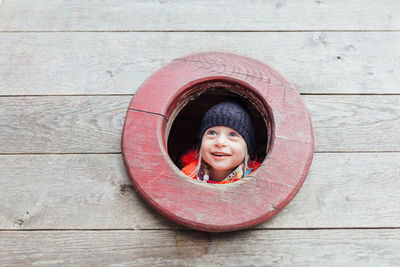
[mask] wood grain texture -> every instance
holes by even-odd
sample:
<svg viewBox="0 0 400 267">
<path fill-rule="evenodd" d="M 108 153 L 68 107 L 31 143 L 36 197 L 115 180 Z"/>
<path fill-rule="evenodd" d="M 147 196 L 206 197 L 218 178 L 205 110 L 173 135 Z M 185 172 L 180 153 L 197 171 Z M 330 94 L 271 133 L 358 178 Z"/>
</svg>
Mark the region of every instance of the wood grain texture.
<svg viewBox="0 0 400 267">
<path fill-rule="evenodd" d="M 126 174 L 121 155 L 78 155 L 51 155 L 7 156 L 0 156 L 0 169 L 4 170 L 1 175 L 0 187 L 4 191 L 1 195 L 1 228 L 6 227 L 32 229 L 36 228 L 49 229 L 132 228 L 134 229 L 167 227 L 169 223 L 159 215 L 152 211 L 139 197 L 133 190 L 132 186 Z"/>
<path fill-rule="evenodd" d="M 400 94 L 400 37 L 399 2 L 394 0 L 316 1 L 194 1 L 64 0 L 46 1 L 0 0 L 0 96 L 130 94 L 124 97 L 107 96 L 101 97 L 0 97 L 0 153 L 119 153 L 122 122 L 132 94 L 146 78 L 171 60 L 194 52 L 209 51 L 222 51 L 240 54 L 260 60 L 276 69 L 303 94 Z M 152 210 L 133 190 L 126 174 L 120 155 L 108 154 L 35 155 L 0 155 L 0 266 L 55 265 L 185 266 L 234 265 L 311 266 L 399 266 L 399 172 L 400 152 L 399 136 L 399 96 L 302 96 L 312 114 L 317 152 L 310 173 L 303 187 L 291 203 L 276 216 L 256 229 L 219 235 L 204 234 L 196 231 L 185 231 Z M 302 228 L 358 228 L 354 229 L 307 230 Z M 346 151 L 350 153 L 326 153 L 326 151 Z M 374 153 L 354 153 L 367 150 Z M 358 229 L 370 227 L 381 229 Z"/>
<path fill-rule="evenodd" d="M 0 30 L 5 31 L 70 31 L 83 30 L 90 31 L 99 30 L 103 31 L 126 30 L 172 31 L 205 30 L 245 31 L 250 30 L 374 30 L 400 30 L 400 20 L 396 13 L 400 8 L 399 1 L 379 1 L 375 0 L 361 1 L 317 1 L 309 0 L 299 3 L 291 1 L 236 1 L 183 1 L 133 1 L 125 0 L 113 1 L 91 0 L 79 1 L 75 0 L 69 1 L 58 0 L 54 1 L 43 0 L 31 2 L 21 0 L 5 1 L 0 14 Z"/>
<path fill-rule="evenodd" d="M 205 51 L 221 51 L 241 54 L 264 62 L 279 72 L 302 93 L 334 93 L 347 94 L 351 93 L 400 94 L 400 32 L 242 32 L 238 33 L 230 32 L 116 32 L 112 33 L 106 32 L 65 32 L 45 33 L 0 33 L 0 95 L 54 95 L 87 94 L 133 94 L 146 78 L 172 60 L 189 54 Z"/>
<path fill-rule="evenodd" d="M 164 218 L 146 204 L 133 189 L 125 169 L 120 155 L 24 155 L 0 156 L 0 187 L 3 191 L 0 195 L 0 230 L 18 229 L 142 229 L 181 229 L 182 227 Z M 298 194 L 283 210 L 266 222 L 258 226 L 259 229 L 284 228 L 343 228 L 376 227 L 400 227 L 400 196 L 395 188 L 400 188 L 400 153 L 316 153 L 309 174 Z"/>
<path fill-rule="evenodd" d="M 326 230 L 312 231 L 308 230 L 288 231 L 245 231 L 222 234 L 207 234 L 189 231 L 72 231 L 68 232 L 52 231 L 30 232 L 1 232 L 0 242 L 13 245 L 0 247 L 0 259 L 5 266 L 22 265 L 44 266 L 53 265 L 61 265 L 86 266 L 90 265 L 103 266 L 223 266 L 316 266 L 333 265 L 343 266 L 355 263 L 365 266 L 397 266 L 400 261 L 400 230 Z"/>
<path fill-rule="evenodd" d="M 67 97 L 49 97 L 32 97 L 0 98 L 0 146 L 3 153 L 47 153 L 109 153 L 120 152 L 120 141 L 123 122 L 128 105 L 131 97 L 121 96 Z"/>
<path fill-rule="evenodd" d="M 48 96 L 46 97 L 6 97 L 0 98 L 0 153 L 121 153 L 120 147 L 122 128 L 126 111 L 132 96 Z M 400 96 L 340 96 L 326 95 L 322 96 L 304 95 L 302 99 L 310 111 L 313 123 L 316 152 L 335 151 L 400 151 L 400 105 Z"/>
<path fill-rule="evenodd" d="M 400 96 L 356 96 L 303 96 L 305 102 L 311 113 L 313 124 L 315 139 L 315 151 L 399 151 L 400 147 L 399 139 L 400 135 Z"/>
</svg>

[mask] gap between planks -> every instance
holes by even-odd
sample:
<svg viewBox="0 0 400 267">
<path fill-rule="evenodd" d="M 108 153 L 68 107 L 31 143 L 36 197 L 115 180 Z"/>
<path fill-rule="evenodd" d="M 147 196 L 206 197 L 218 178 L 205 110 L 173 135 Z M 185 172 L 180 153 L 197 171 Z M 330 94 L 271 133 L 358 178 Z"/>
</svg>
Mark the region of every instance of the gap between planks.
<svg viewBox="0 0 400 267">
<path fill-rule="evenodd" d="M 119 152 L 82 152 L 78 153 L 68 152 L 62 153 L 64 152 L 55 152 L 53 153 L 0 153 L 0 156 L 12 156 L 31 155 L 120 155 L 123 153 Z"/>
<path fill-rule="evenodd" d="M 207 233 L 209 232 L 204 232 L 193 229 L 175 228 L 154 228 L 136 229 L 124 228 L 112 229 L 114 228 L 106 229 L 90 229 L 80 228 L 62 229 L 50 228 L 48 229 L 0 229 L 0 232 L 42 232 L 47 231 L 49 232 L 54 231 L 71 232 L 76 231 L 99 232 L 112 231 L 116 232 L 131 231 L 167 231 L 198 232 Z M 248 228 L 232 232 L 245 231 L 281 231 L 315 231 L 338 230 L 400 230 L 400 227 L 330 227 L 323 227 L 319 228 L 315 227 L 311 228 L 298 228 Z M 228 232 L 219 232 L 222 233 L 230 233 Z M 219 234 L 217 233 L 211 233 L 209 234 Z"/>
<path fill-rule="evenodd" d="M 134 96 L 134 94 L 62 94 L 46 95 L 48 94 L 42 95 L 31 95 L 27 94 L 29 95 L 0 95 L 0 98 L 7 98 L 28 97 L 100 97 L 105 96 L 109 97 L 116 96 Z M 304 95 L 305 96 L 309 95 L 314 96 L 368 96 L 396 96 L 400 95 L 400 93 L 300 93 L 300 95 Z"/>
<path fill-rule="evenodd" d="M 179 33 L 183 32 L 194 33 L 202 33 L 200 32 L 209 33 L 242 33 L 246 32 L 265 33 L 277 33 L 281 32 L 283 33 L 300 32 L 304 33 L 305 32 L 400 32 L 400 30 L 357 30 L 353 29 L 347 30 L 325 30 L 319 29 L 321 30 L 52 30 L 26 31 L 24 30 L 0 31 L 0 33 L 117 33 L 121 32 L 132 33 L 138 32 L 147 33 L 172 33 L 176 32 Z"/>
<path fill-rule="evenodd" d="M 123 153 L 121 152 L 78 152 L 80 153 L 68 152 L 63 153 L 61 152 L 56 152 L 52 153 L 48 152 L 49 153 L 0 153 L 0 156 L 13 156 L 34 155 L 120 155 Z M 400 153 L 400 151 L 314 151 L 314 154 L 362 154 L 381 153 Z"/>
<path fill-rule="evenodd" d="M 8 98 L 27 97 L 92 97 L 105 96 L 109 97 L 116 96 L 134 96 L 134 94 L 55 94 L 53 95 L 0 95 L 0 98 Z"/>
</svg>

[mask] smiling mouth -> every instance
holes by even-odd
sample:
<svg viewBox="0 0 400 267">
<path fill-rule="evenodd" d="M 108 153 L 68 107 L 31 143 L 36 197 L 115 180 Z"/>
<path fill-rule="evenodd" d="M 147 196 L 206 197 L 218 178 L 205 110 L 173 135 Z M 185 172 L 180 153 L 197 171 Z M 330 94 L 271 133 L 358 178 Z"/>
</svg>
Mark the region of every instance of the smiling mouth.
<svg viewBox="0 0 400 267">
<path fill-rule="evenodd" d="M 226 157 L 231 155 L 229 154 L 228 154 L 220 152 L 214 152 L 210 154 L 214 155 L 212 156 L 221 157 Z"/>
</svg>

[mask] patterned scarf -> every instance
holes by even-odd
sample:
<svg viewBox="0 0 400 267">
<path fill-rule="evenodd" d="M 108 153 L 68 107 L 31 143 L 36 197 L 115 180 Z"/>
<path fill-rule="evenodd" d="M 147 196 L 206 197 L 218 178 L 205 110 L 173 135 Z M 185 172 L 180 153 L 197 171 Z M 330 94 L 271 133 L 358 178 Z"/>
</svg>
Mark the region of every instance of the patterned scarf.
<svg viewBox="0 0 400 267">
<path fill-rule="evenodd" d="M 245 168 L 244 164 L 240 164 L 234 171 L 221 181 L 217 182 L 210 180 L 209 179 L 209 170 L 203 165 L 201 166 L 199 171 L 197 174 L 197 180 L 203 181 L 207 181 L 209 183 L 218 184 L 222 184 L 235 182 L 245 177 Z"/>
</svg>

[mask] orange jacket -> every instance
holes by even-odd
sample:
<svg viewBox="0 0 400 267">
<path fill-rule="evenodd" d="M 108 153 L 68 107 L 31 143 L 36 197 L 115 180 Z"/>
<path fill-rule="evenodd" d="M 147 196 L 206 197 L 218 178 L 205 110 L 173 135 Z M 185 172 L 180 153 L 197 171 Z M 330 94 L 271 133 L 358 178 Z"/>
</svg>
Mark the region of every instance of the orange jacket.
<svg viewBox="0 0 400 267">
<path fill-rule="evenodd" d="M 197 174 L 195 171 L 197 167 L 199 159 L 198 156 L 199 153 L 198 150 L 192 150 L 187 153 L 181 157 L 181 162 L 184 167 L 181 170 L 184 174 L 194 179 L 197 179 Z M 254 161 L 255 162 L 251 162 L 250 167 L 252 171 L 250 174 L 254 172 L 261 164 L 261 163 Z M 207 182 L 211 183 L 220 184 L 225 184 L 234 182 L 239 180 L 240 179 L 235 179 L 232 181 L 227 181 L 215 182 L 210 180 Z"/>
</svg>

